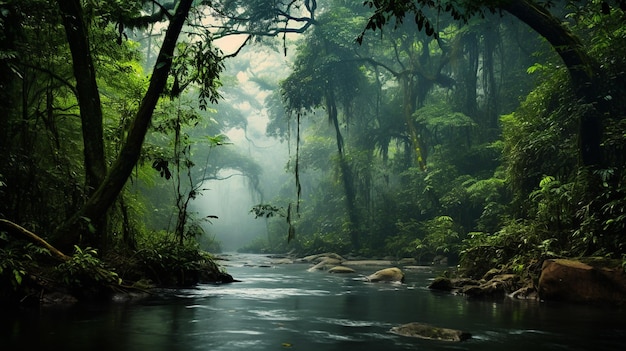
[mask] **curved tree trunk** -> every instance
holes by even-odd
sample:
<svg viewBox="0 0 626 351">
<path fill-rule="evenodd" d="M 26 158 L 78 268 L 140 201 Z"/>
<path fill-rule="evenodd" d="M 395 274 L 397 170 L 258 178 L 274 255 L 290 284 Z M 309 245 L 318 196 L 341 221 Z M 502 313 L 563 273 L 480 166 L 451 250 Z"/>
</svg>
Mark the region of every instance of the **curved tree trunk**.
<svg viewBox="0 0 626 351">
<path fill-rule="evenodd" d="M 168 26 L 162 46 L 155 64 L 148 89 L 140 105 L 126 140 L 118 157 L 99 186 L 87 201 L 84 207 L 55 232 L 55 238 L 61 248 L 77 243 L 82 233 L 80 220 L 87 219 L 92 223 L 97 223 L 112 205 L 121 191 L 136 164 L 139 159 L 144 139 L 151 121 L 154 109 L 166 84 L 170 69 L 177 41 L 191 7 L 193 0 L 181 0 Z M 59 4 L 64 2 L 59 0 Z"/>
<path fill-rule="evenodd" d="M 584 49 L 580 40 L 566 27 L 544 7 L 532 0 L 504 0 L 500 1 L 478 1 L 467 8 L 471 14 L 476 15 L 480 6 L 485 6 L 492 10 L 499 9 L 506 11 L 528 25 L 547 40 L 561 58 L 569 71 L 576 96 L 581 104 L 587 104 L 592 107 L 581 117 L 579 132 L 579 152 L 582 165 L 594 168 L 602 165 L 603 161 L 600 145 L 602 134 L 602 112 L 596 109 L 602 108 L 602 104 L 596 104 L 599 98 L 595 95 L 600 79 L 600 71 L 594 61 Z M 416 14 L 416 21 L 424 22 L 425 18 L 420 7 L 435 7 L 434 2 L 421 0 L 374 1 L 370 0 L 364 4 L 375 8 L 375 13 L 370 17 L 365 29 L 357 40 L 361 40 L 365 30 L 381 28 L 387 21 L 385 16 L 390 16 L 402 19 L 409 13 Z M 464 4 L 456 4 L 450 8 L 462 9 Z"/>
<path fill-rule="evenodd" d="M 568 69 L 576 96 L 581 104 L 593 104 L 597 100 L 595 88 L 596 77 L 598 73 L 594 61 L 584 49 L 582 43 L 575 35 L 547 10 L 531 1 L 526 0 L 522 1 L 506 1 L 499 6 L 528 25 L 548 41 L 561 58 Z M 579 150 L 581 162 L 584 166 L 597 167 L 602 165 L 602 155 L 600 146 L 602 134 L 602 127 L 601 112 L 597 110 L 597 103 L 581 117 L 579 128 Z"/>
</svg>

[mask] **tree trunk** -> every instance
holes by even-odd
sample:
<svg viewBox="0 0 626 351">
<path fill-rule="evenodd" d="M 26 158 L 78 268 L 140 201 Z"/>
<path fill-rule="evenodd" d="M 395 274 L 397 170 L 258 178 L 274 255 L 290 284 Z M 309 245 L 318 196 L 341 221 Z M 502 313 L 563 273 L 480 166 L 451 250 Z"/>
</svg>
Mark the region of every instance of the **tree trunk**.
<svg viewBox="0 0 626 351">
<path fill-rule="evenodd" d="M 100 185 L 87 201 L 84 207 L 61 227 L 57 231 L 55 237 L 63 246 L 76 244 L 81 234 L 75 227 L 83 217 L 92 220 L 102 217 L 114 202 L 124 186 L 140 156 L 144 139 L 151 121 L 154 109 L 166 84 L 170 69 L 177 41 L 191 7 L 193 0 L 181 0 L 178 5 L 169 25 L 160 51 L 155 64 L 148 89 L 140 105 L 126 140 L 117 159 Z"/>
<path fill-rule="evenodd" d="M 96 74 L 90 50 L 89 37 L 84 21 L 82 8 L 79 0 L 57 0 L 61 12 L 64 26 L 72 57 L 73 70 L 76 81 L 76 88 L 82 126 L 82 132 L 84 148 L 84 156 L 87 192 L 90 194 L 99 187 L 106 174 L 106 169 L 103 134 L 103 119 L 99 92 L 96 80 Z"/>
<path fill-rule="evenodd" d="M 360 237 L 358 228 L 360 221 L 356 206 L 356 198 L 351 171 L 348 163 L 344 156 L 344 144 L 338 120 L 338 112 L 332 83 L 328 83 L 325 96 L 326 104 L 326 108 L 328 112 L 329 118 L 335 128 L 340 170 L 346 198 L 346 205 L 349 223 L 349 234 L 351 242 L 353 248 L 358 249 L 360 246 Z"/>
<path fill-rule="evenodd" d="M 67 39 L 72 57 L 73 72 L 76 80 L 76 89 L 81 121 L 82 130 L 86 193 L 90 195 L 99 187 L 106 173 L 103 131 L 103 117 L 95 69 L 90 51 L 89 36 L 84 20 L 82 8 L 79 0 L 58 0 L 57 2 L 60 10 Z M 89 225 L 91 232 L 85 239 L 89 245 L 100 245 L 105 238 L 107 229 L 107 218 L 104 214 L 98 218 L 90 218 Z"/>
<path fill-rule="evenodd" d="M 53 256 L 62 261 L 66 261 L 70 259 L 70 257 L 66 255 L 51 245 L 43 239 L 32 232 L 11 221 L 3 219 L 0 219 L 0 230 L 5 231 L 15 236 L 19 235 L 24 236 L 30 241 L 41 247 L 45 248 L 50 251 Z"/>
<path fill-rule="evenodd" d="M 568 69 L 576 96 L 581 104 L 592 104 L 596 102 L 595 77 L 598 73 L 593 59 L 588 55 L 579 39 L 547 10 L 531 1 L 526 0 L 522 1 L 509 1 L 501 4 L 501 8 L 507 11 L 528 25 L 547 40 L 559 55 Z M 602 134 L 602 128 L 601 113 L 593 105 L 581 118 L 579 129 L 579 150 L 581 161 L 584 166 L 597 167 L 602 164 L 602 155 L 600 146 Z"/>
</svg>

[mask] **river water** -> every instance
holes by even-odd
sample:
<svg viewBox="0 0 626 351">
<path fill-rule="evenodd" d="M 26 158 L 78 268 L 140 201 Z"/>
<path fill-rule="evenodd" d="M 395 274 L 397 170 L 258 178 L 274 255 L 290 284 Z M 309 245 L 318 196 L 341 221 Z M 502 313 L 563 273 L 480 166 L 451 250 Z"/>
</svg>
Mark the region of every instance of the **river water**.
<svg viewBox="0 0 626 351">
<path fill-rule="evenodd" d="M 475 301 L 446 293 L 429 291 L 426 286 L 443 268 L 429 267 L 405 270 L 407 280 L 403 285 L 365 282 L 360 278 L 382 267 L 360 267 L 357 274 L 336 275 L 325 272 L 307 272 L 308 264 L 272 265 L 267 257 L 254 255 L 237 255 L 225 264 L 227 271 L 242 282 L 220 285 L 201 285 L 194 289 L 164 290 L 146 300 L 101 306 L 78 306 L 67 309 L 50 308 L 0 317 L 0 350 L 83 350 L 148 351 L 207 350 L 217 351 L 296 350 L 340 350 L 344 351 L 393 350 L 533 350 L 624 350 L 626 342 L 626 311 L 622 308 L 615 308 L 518 301 L 506 298 L 496 301 Z M 421 322 L 437 326 L 464 330 L 472 334 L 472 340 L 456 343 L 409 338 L 388 333 L 391 327 L 410 322 Z"/>
</svg>

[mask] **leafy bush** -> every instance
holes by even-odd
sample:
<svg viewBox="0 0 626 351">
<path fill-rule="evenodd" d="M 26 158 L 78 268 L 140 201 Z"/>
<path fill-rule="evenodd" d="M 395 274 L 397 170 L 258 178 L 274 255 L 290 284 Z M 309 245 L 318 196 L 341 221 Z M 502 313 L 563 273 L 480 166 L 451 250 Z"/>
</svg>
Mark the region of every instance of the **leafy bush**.
<svg viewBox="0 0 626 351">
<path fill-rule="evenodd" d="M 10 249 L 0 249 L 0 281 L 2 286 L 6 287 L 10 286 L 14 290 L 18 289 L 26 272 L 22 259 L 16 252 Z"/>
<path fill-rule="evenodd" d="M 10 247 L 0 248 L 0 296 L 10 295 L 20 290 L 24 290 L 25 279 L 36 270 L 40 270 L 37 265 L 37 258 L 41 256 L 51 256 L 47 249 L 29 243 L 22 247 Z M 4 239 L 1 233 L 0 239 Z"/>
<path fill-rule="evenodd" d="M 71 258 L 67 261 L 62 263 L 56 267 L 56 272 L 61 281 L 68 286 L 79 288 L 99 287 L 105 285 L 116 285 L 121 284 L 121 280 L 116 272 L 111 271 L 106 268 L 104 262 L 97 257 L 97 250 L 89 247 L 83 249 L 74 245 L 75 251 Z"/>
<path fill-rule="evenodd" d="M 152 242 L 146 242 L 146 246 L 138 251 L 135 256 L 138 263 L 135 274 L 137 274 L 143 278 L 147 278 L 161 285 L 171 285 L 186 286 L 194 284 L 200 281 L 201 274 L 205 269 L 213 270 L 217 269 L 210 254 L 199 249 L 199 245 L 194 241 L 185 241 L 184 245 L 180 245 L 178 241 L 166 238 Z"/>
<path fill-rule="evenodd" d="M 545 256 L 547 252 L 542 252 L 542 243 L 533 229 L 530 222 L 516 220 L 510 222 L 502 227 L 502 229 L 494 233 L 478 232 L 469 233 L 467 237 L 462 244 L 465 249 L 461 251 L 460 260 L 461 274 L 471 277 L 479 278 L 490 269 L 496 267 L 523 265 L 535 258 Z M 523 268 L 518 267 L 517 270 L 523 270 Z"/>
</svg>

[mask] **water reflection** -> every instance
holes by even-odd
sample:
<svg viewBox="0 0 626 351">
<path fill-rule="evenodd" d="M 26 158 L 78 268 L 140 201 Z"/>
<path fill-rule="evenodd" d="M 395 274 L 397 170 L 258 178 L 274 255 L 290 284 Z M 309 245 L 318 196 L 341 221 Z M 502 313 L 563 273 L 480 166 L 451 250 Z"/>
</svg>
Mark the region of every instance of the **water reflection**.
<svg viewBox="0 0 626 351">
<path fill-rule="evenodd" d="M 167 350 L 335 350 L 482 350 L 621 350 L 626 337 L 625 311 L 618 309 L 538 303 L 505 299 L 489 302 L 471 301 L 459 296 L 429 291 L 426 287 L 436 272 L 428 269 L 407 271 L 407 283 L 403 285 L 366 283 L 357 276 L 330 275 L 324 272 L 306 272 L 307 265 L 276 266 L 272 268 L 248 267 L 230 267 L 229 272 L 244 282 L 227 285 L 207 285 L 193 289 L 161 291 L 159 295 L 138 304 L 116 304 L 109 306 L 85 306 L 64 310 L 45 310 L 40 313 L 25 313 L 2 319 L 0 326 L 0 344 L 3 350 L 36 350 L 61 348 L 65 350 L 148 350 L 152 351 Z M 444 327 L 466 330 L 473 334 L 473 339 L 465 343 L 454 344 L 407 338 L 388 333 L 391 327 L 410 322 L 422 322 Z"/>
</svg>

